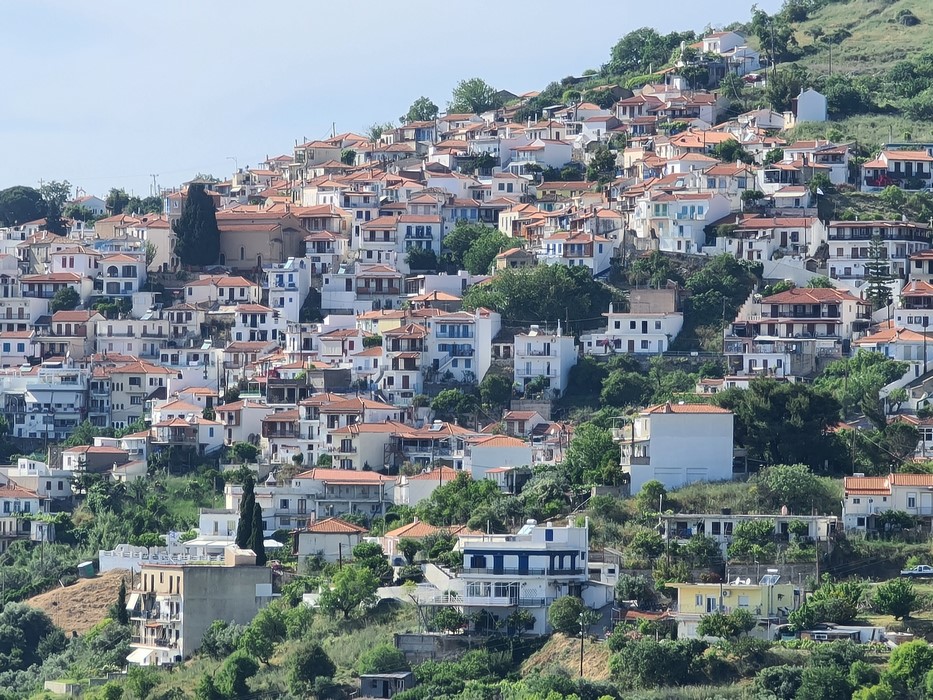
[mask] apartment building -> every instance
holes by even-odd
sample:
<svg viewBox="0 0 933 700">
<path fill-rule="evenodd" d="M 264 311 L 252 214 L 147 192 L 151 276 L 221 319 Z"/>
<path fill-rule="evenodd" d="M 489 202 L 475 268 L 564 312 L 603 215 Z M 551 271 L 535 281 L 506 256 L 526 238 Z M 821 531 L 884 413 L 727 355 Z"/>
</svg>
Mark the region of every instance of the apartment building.
<svg viewBox="0 0 933 700">
<path fill-rule="evenodd" d="M 827 263 L 830 278 L 850 281 L 859 286 L 868 274 L 867 267 L 871 261 L 871 247 L 873 239 L 880 239 L 884 251 L 883 260 L 888 264 L 890 274 L 900 280 L 906 279 L 910 270 L 910 259 L 930 248 L 932 235 L 929 224 L 901 221 L 833 221 L 827 227 L 827 240 L 829 255 Z"/>
<path fill-rule="evenodd" d="M 674 617 L 677 622 L 678 638 L 691 639 L 699 638 L 697 628 L 701 619 L 708 614 L 719 612 L 727 614 L 737 609 L 747 610 L 755 616 L 757 624 L 748 635 L 759 639 L 774 640 L 779 625 L 786 623 L 790 614 L 803 603 L 802 591 L 790 582 L 781 583 L 779 574 L 767 573 L 756 584 L 750 579 L 737 579 L 724 583 L 674 583 L 669 585 L 677 591 L 677 601 Z"/>
<path fill-rule="evenodd" d="M 199 648 L 204 634 L 213 621 L 219 619 L 243 625 L 247 625 L 264 606 L 276 597 L 272 590 L 272 569 L 255 565 L 255 553 L 231 547 L 226 549 L 223 565 L 197 564 L 168 564 L 144 563 L 130 590 L 126 603 L 132 629 L 131 651 L 127 658 L 128 663 L 145 666 L 171 666 L 187 660 Z"/>
</svg>

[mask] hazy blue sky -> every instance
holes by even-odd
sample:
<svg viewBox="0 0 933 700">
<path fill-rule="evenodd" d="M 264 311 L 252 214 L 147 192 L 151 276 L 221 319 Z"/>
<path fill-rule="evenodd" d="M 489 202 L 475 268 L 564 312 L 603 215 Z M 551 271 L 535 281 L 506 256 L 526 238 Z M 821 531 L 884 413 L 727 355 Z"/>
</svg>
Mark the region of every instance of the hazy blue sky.
<svg viewBox="0 0 933 700">
<path fill-rule="evenodd" d="M 419 95 L 427 95 L 443 109 L 457 80 L 476 76 L 516 93 L 541 88 L 549 81 L 602 65 L 620 35 L 644 25 L 666 32 L 749 19 L 750 0 L 652 0 L 529 1 L 452 3 L 424 2 L 277 0 L 266 2 L 186 0 L 32 0 L 0 3 L 0 64 L 3 68 L 0 96 L 0 188 L 18 184 L 37 185 L 40 179 L 64 179 L 102 196 L 114 185 L 148 195 L 153 172 L 162 186 L 176 185 L 199 171 L 227 177 L 237 157 L 240 166 L 254 165 L 268 155 L 290 152 L 295 139 L 326 137 L 335 121 L 338 132 L 360 131 L 373 122 L 397 119 Z M 761 8 L 774 12 L 781 0 L 757 0 Z"/>
</svg>

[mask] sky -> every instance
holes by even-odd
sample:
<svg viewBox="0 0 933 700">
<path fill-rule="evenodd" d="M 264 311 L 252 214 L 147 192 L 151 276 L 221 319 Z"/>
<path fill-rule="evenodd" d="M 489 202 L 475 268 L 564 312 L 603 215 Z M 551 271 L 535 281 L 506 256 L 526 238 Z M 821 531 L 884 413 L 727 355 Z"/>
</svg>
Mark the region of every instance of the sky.
<svg viewBox="0 0 933 700">
<path fill-rule="evenodd" d="M 102 198 L 114 186 L 142 196 L 149 195 L 155 179 L 159 187 L 174 187 L 199 172 L 226 178 L 238 166 L 255 166 L 267 157 L 291 152 L 295 141 L 329 136 L 332 130 L 362 132 L 372 123 L 397 120 L 421 94 L 444 108 L 458 80 L 479 76 L 497 88 L 519 94 L 607 62 L 611 46 L 625 33 L 646 25 L 663 32 L 719 26 L 750 17 L 752 0 L 590 0 L 578 4 L 554 0 L 515 0 L 502 4 L 482 0 L 462 6 L 420 0 L 335 2 L 316 0 L 273 0 L 266 2 L 187 0 L 132 1 L 120 0 L 33 0 L 0 3 L 0 189 L 17 184 L 36 186 L 43 180 L 64 180 Z M 758 0 L 758 5 L 770 13 L 778 9 L 781 0 Z"/>
</svg>

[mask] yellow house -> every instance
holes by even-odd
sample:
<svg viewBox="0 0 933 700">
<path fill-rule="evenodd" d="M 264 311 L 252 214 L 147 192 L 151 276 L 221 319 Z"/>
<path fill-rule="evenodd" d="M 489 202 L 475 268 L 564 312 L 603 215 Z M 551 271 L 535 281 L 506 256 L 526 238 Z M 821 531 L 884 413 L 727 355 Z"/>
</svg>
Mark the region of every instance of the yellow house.
<svg viewBox="0 0 933 700">
<path fill-rule="evenodd" d="M 758 620 L 758 627 L 750 632 L 750 636 L 765 638 L 773 637 L 772 627 L 785 623 L 790 612 L 797 609 L 801 603 L 801 591 L 791 583 L 779 583 L 780 575 L 767 574 L 756 584 L 751 579 L 739 578 L 723 583 L 672 583 L 667 585 L 677 590 L 677 601 L 674 617 L 678 622 L 678 638 L 698 638 L 696 629 L 701 617 L 719 611 L 727 614 L 739 608 L 749 610 Z"/>
</svg>

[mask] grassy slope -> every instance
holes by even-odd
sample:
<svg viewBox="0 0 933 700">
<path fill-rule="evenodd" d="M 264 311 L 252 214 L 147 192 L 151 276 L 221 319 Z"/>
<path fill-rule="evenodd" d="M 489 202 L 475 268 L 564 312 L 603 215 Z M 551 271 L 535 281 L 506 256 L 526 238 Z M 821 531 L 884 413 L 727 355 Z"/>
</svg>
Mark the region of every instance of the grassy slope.
<svg viewBox="0 0 933 700">
<path fill-rule="evenodd" d="M 802 48 L 812 46 L 813 41 L 806 31 L 817 26 L 828 35 L 841 28 L 850 32 L 851 36 L 832 48 L 833 72 L 876 73 L 891 66 L 897 62 L 928 49 L 933 33 L 933 4 L 927 0 L 851 0 L 843 3 L 832 3 L 822 8 L 806 21 L 797 25 L 796 39 Z M 800 61 L 816 73 L 828 73 L 829 64 L 829 46 L 820 46 L 819 51 Z M 909 10 L 920 20 L 920 24 L 910 27 L 897 23 L 895 18 L 901 10 Z"/>
</svg>

